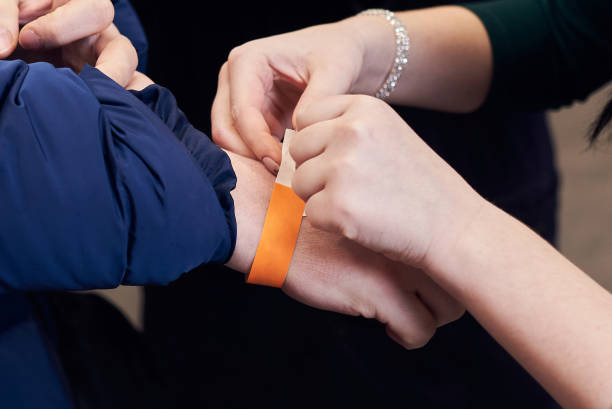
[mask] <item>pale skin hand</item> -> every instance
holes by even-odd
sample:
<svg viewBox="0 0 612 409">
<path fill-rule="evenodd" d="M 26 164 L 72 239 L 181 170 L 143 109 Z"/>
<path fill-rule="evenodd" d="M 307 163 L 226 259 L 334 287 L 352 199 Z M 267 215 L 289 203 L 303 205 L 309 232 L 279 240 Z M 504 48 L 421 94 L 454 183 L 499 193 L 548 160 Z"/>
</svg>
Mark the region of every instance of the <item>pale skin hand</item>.
<svg viewBox="0 0 612 409">
<path fill-rule="evenodd" d="M 420 271 L 401 265 L 369 251 L 337 235 L 324 232 L 313 228 L 307 217 L 302 224 L 298 240 L 283 291 L 293 298 L 314 307 L 352 315 L 360 315 L 378 320 L 387 325 L 387 331 L 391 337 L 406 348 L 415 348 L 424 345 L 431 337 L 437 327 L 459 318 L 463 312 L 463 308 Z M 261 232 L 274 179 L 261 164 L 253 160 L 229 153 L 238 181 L 237 187 L 232 193 L 235 202 L 238 227 L 236 250 L 228 264 L 232 268 L 242 272 L 248 272 L 255 254 Z"/>
<path fill-rule="evenodd" d="M 297 123 L 302 130 L 294 136 L 291 152 L 299 166 L 293 178 L 294 191 L 307 200 L 308 218 L 319 228 L 340 233 L 372 249 L 422 269 L 442 287 L 463 304 L 479 321 L 565 408 L 612 408 L 612 296 L 525 226 L 478 196 L 457 173 L 445 163 L 385 104 L 370 97 L 358 96 L 336 96 L 321 99 L 297 115 Z"/>
<path fill-rule="evenodd" d="M 437 156 L 387 104 L 373 97 L 343 95 L 323 98 L 310 105 L 296 116 L 296 122 L 300 130 L 295 136 L 289 151 L 298 165 L 291 185 L 295 192 L 306 201 L 306 212 L 314 226 L 329 231 L 336 232 L 366 247 L 409 265 L 419 266 L 438 237 L 458 236 L 464 227 L 462 219 L 453 218 L 458 209 L 467 214 L 479 211 L 478 204 L 474 202 L 471 189 L 466 189 L 467 185 L 448 165 Z"/>
<path fill-rule="evenodd" d="M 86 63 L 94 66 L 122 86 L 128 85 L 132 80 L 138 61 L 136 52 L 130 41 L 119 33 L 113 23 L 114 9 L 110 0 L 0 0 L 0 58 L 22 59 L 28 62 L 46 61 L 58 66 L 69 67 L 78 73 Z M 19 23 L 25 25 L 19 31 Z"/>
<path fill-rule="evenodd" d="M 211 115 L 213 140 L 221 146 L 237 153 L 262 160 L 268 169 L 274 172 L 280 163 L 281 153 L 279 139 L 291 124 L 294 113 L 306 108 L 314 99 L 348 93 L 373 95 L 382 84 L 392 65 L 395 52 L 395 38 L 390 24 L 381 16 L 357 16 L 332 24 L 316 26 L 294 32 L 252 41 L 234 49 L 220 72 L 218 88 Z M 406 25 L 412 43 L 408 63 L 390 102 L 425 108 L 458 112 L 468 112 L 480 107 L 488 92 L 492 73 L 492 53 L 486 30 L 478 18 L 469 11 L 460 7 L 449 6 L 395 13 Z"/>
</svg>

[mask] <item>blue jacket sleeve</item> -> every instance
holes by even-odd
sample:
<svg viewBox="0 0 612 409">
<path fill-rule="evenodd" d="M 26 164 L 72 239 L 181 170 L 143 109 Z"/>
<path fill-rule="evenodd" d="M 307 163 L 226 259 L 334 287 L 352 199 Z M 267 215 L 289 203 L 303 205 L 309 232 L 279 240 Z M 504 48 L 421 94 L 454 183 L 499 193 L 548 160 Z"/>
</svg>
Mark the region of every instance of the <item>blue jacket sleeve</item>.
<svg viewBox="0 0 612 409">
<path fill-rule="evenodd" d="M 0 61 L 0 226 L 0 293 L 15 290 L 109 288 L 122 284 L 165 284 L 202 263 L 223 262 L 232 254 L 236 231 L 230 192 L 236 181 L 226 155 L 208 141 L 203 155 L 197 156 L 170 127 L 144 103 L 162 105 L 168 114 L 177 109 L 173 99 L 154 101 L 156 86 L 150 87 L 148 99 L 125 91 L 97 70 L 87 66 L 80 75 L 42 63 L 28 65 L 20 61 Z"/>
</svg>

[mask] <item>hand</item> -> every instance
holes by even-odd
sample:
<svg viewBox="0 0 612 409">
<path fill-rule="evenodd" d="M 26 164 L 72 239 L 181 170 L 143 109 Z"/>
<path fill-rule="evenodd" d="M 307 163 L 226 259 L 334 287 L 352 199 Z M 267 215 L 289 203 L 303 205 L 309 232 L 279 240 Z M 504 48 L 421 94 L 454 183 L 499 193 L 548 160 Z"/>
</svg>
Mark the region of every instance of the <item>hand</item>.
<svg viewBox="0 0 612 409">
<path fill-rule="evenodd" d="M 110 0 L 0 0 L 0 58 L 6 57 L 23 59 L 28 62 L 45 61 L 50 62 L 59 67 L 70 67 L 78 73 L 86 63 L 94 66 L 124 87 L 131 81 L 138 62 L 136 51 L 129 40 L 120 34 L 113 24 L 114 8 Z M 24 27 L 19 31 L 18 26 L 25 23 Z"/>
<path fill-rule="evenodd" d="M 426 268 L 428 259 L 437 250 L 456 239 L 480 208 L 481 199 L 458 174 L 421 140 L 407 124 L 385 103 L 372 97 L 347 95 L 329 97 L 318 100 L 296 114 L 296 121 L 299 131 L 294 137 L 290 150 L 297 166 L 292 183 L 296 193 L 306 201 L 306 211 L 309 221 L 317 228 L 338 233 L 372 250 L 404 263 L 420 268 Z"/>
<path fill-rule="evenodd" d="M 220 73 L 217 93 L 212 108 L 212 138 L 218 145 L 241 155 L 261 160 L 269 171 L 276 172 L 281 159 L 280 139 L 286 128 L 291 128 L 292 116 L 296 107 L 306 106 L 314 99 L 324 96 L 351 93 L 362 93 L 373 94 L 381 85 L 393 62 L 395 47 L 393 30 L 384 18 L 368 16 L 358 16 L 336 23 L 311 27 L 298 31 L 249 42 L 232 50 Z"/>
<path fill-rule="evenodd" d="M 402 265 L 370 251 L 340 236 L 315 229 L 306 217 L 302 224 L 291 264 L 282 290 L 293 298 L 314 307 L 342 313 L 374 318 L 387 325 L 387 331 L 392 338 L 407 348 L 415 348 L 424 345 L 432 336 L 436 328 L 461 316 L 464 308 L 420 271 Z M 249 271 L 257 248 L 274 179 L 259 162 L 229 153 L 238 181 L 236 189 L 232 193 L 235 203 L 238 232 L 235 252 L 228 263 L 229 267 L 245 273 Z"/>
<path fill-rule="evenodd" d="M 421 271 L 390 260 L 338 235 L 315 229 L 306 217 L 302 224 L 298 241 L 283 289 L 286 294 L 299 301 L 313 307 L 345 314 L 375 319 L 386 325 L 387 334 L 396 342 L 408 349 L 421 348 L 432 338 L 437 328 L 461 317 L 464 312 L 463 306 Z"/>
</svg>

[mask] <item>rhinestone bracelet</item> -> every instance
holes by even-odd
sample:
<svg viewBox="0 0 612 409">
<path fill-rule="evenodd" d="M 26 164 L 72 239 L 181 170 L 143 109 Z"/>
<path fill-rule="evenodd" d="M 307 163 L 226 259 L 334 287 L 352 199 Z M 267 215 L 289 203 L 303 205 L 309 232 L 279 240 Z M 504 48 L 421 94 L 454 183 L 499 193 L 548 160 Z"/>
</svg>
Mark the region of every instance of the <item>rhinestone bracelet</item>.
<svg viewBox="0 0 612 409">
<path fill-rule="evenodd" d="M 389 23 L 393 26 L 395 34 L 396 46 L 396 53 L 393 66 L 390 71 L 386 79 L 381 87 L 374 96 L 384 100 L 393 92 L 399 80 L 407 60 L 407 54 L 410 48 L 410 40 L 405 25 L 391 11 L 384 9 L 369 9 L 359 13 L 358 15 L 375 16 L 384 16 Z"/>
</svg>

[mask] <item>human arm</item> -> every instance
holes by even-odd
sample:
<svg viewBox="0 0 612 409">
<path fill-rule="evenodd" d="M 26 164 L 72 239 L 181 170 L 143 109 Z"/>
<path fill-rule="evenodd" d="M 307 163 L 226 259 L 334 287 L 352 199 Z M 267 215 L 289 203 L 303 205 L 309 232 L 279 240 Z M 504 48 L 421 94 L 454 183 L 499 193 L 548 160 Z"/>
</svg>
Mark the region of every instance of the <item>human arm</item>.
<svg viewBox="0 0 612 409">
<path fill-rule="evenodd" d="M 483 326 L 563 407 L 591 409 L 612 407 L 612 401 L 612 295 L 564 257 L 556 250 L 522 223 L 487 202 L 458 239 L 438 254 L 426 270 L 435 281 L 464 304 L 468 310 Z"/>
<path fill-rule="evenodd" d="M 424 108 L 457 112 L 470 112 L 481 106 L 487 99 L 489 103 L 511 106 L 517 109 L 532 109 L 561 105 L 582 97 L 608 80 L 612 67 L 610 26 L 606 19 L 612 6 L 610 2 L 595 0 L 511 1 L 480 2 L 466 7 L 449 6 L 395 13 L 406 25 L 411 41 L 407 64 L 396 89 L 391 95 L 389 102 Z M 233 50 L 219 75 L 219 86 L 212 113 L 213 137 L 220 145 L 239 153 L 260 159 L 267 157 L 278 163 L 281 153 L 277 140 L 282 134 L 282 128 L 291 123 L 292 115 L 310 103 L 314 98 L 349 93 L 373 95 L 383 82 L 391 66 L 395 51 L 394 35 L 389 23 L 381 16 L 356 16 L 336 23 L 312 27 L 294 32 L 252 41 Z"/>
<path fill-rule="evenodd" d="M 389 106 L 374 98 L 362 96 L 337 96 L 321 99 L 297 117 L 300 130 L 292 141 L 291 152 L 298 165 L 293 181 L 294 190 L 307 201 L 306 210 L 312 223 L 319 228 L 337 232 L 373 250 L 425 271 L 439 285 L 466 306 L 467 310 L 565 407 L 588 408 L 608 408 L 612 402 L 610 383 L 612 376 L 612 296 L 525 226 L 483 199 L 447 164 L 429 148 Z"/>
</svg>

